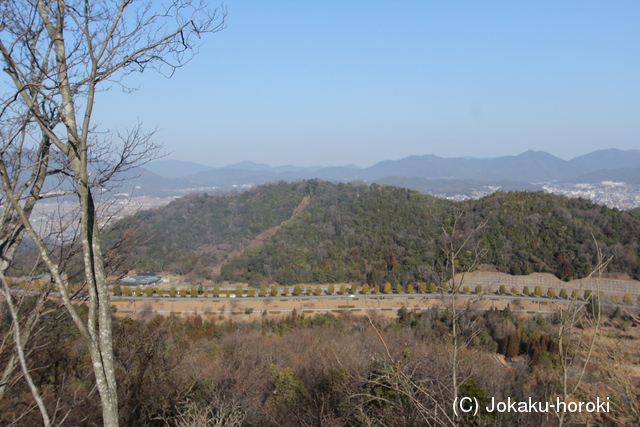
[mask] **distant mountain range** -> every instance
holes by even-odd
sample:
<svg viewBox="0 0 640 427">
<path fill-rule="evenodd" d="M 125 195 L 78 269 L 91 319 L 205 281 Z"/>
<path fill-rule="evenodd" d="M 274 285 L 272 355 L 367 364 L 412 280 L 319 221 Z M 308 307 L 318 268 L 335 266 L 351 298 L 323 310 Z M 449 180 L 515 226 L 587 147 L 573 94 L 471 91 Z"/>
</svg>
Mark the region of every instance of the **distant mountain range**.
<svg viewBox="0 0 640 427">
<path fill-rule="evenodd" d="M 482 159 L 462 157 L 456 158 L 443 158 L 433 155 L 411 156 L 403 159 L 382 161 L 368 168 L 359 168 L 352 165 L 333 167 L 302 167 L 290 165 L 274 167 L 247 161 L 219 168 L 215 168 L 196 163 L 173 160 L 154 161 L 135 171 L 135 176 L 123 183 L 122 191 L 127 192 L 129 188 L 137 195 L 172 196 L 195 192 L 212 192 L 252 186 L 270 182 L 284 181 L 291 182 L 303 179 L 317 178 L 329 181 L 347 182 L 358 181 L 403 186 L 432 194 L 452 192 L 463 194 L 492 187 L 498 187 L 508 190 L 529 190 L 541 188 L 537 184 L 556 181 L 567 182 L 596 182 L 604 180 L 621 181 L 632 183 L 640 183 L 640 150 L 606 149 L 583 155 L 567 161 L 542 151 L 528 151 L 519 155 Z"/>
</svg>

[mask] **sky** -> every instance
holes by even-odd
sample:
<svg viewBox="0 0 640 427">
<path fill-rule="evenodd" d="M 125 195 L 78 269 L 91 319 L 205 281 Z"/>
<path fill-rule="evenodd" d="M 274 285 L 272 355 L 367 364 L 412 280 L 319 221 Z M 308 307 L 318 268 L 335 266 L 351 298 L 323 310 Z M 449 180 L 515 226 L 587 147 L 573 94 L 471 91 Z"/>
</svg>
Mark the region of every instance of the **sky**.
<svg viewBox="0 0 640 427">
<path fill-rule="evenodd" d="M 430 153 L 443 157 L 494 157 L 541 149 L 565 160 L 605 148 L 640 149 L 640 2 L 630 1 L 517 1 L 341 1 L 227 0 L 226 29 L 203 37 L 198 55 L 170 79 L 153 72 L 128 76 L 124 83 L 137 89 L 131 94 L 113 88 L 98 95 L 94 119 L 103 130 L 126 129 L 139 121 L 148 129 L 157 128 L 154 140 L 163 144 L 169 158 L 219 167 L 246 160 L 273 165 L 332 166 L 351 164 L 366 168 L 380 161 Z"/>
</svg>

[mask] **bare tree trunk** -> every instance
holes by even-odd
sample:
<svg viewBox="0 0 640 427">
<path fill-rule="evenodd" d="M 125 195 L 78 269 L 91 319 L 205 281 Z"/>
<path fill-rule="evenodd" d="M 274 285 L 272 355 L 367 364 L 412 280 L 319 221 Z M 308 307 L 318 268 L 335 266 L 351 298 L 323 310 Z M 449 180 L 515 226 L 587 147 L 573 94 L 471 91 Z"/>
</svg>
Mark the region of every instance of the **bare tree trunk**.
<svg viewBox="0 0 640 427">
<path fill-rule="evenodd" d="M 597 265 L 588 277 L 595 277 L 596 285 L 589 299 L 589 303 L 592 308 L 592 313 L 588 313 L 584 304 L 572 301 L 566 311 L 561 309 L 559 315 L 560 321 L 557 335 L 561 373 L 562 399 L 566 405 L 579 388 L 594 350 L 599 331 L 601 320 L 601 312 L 599 290 L 599 285 L 602 274 L 613 258 L 605 259 L 596 239 L 592 234 L 597 254 Z M 588 318 L 592 317 L 591 322 L 592 332 L 589 340 L 586 344 L 586 353 L 577 377 L 571 385 L 569 376 L 570 370 L 582 356 L 581 343 L 572 347 L 571 343 L 574 328 L 579 322 Z M 562 427 L 565 422 L 566 410 L 558 413 L 558 425 Z"/>
<path fill-rule="evenodd" d="M 0 400 L 4 396 L 14 371 L 18 364 L 21 366 L 23 376 L 40 411 L 45 425 L 50 425 L 51 421 L 43 400 L 31 377 L 26 361 L 25 352 L 32 334 L 42 315 L 48 291 L 41 291 L 33 309 L 25 315 L 24 328 L 22 328 L 18 312 L 24 297 L 16 304 L 6 279 L 5 274 L 15 257 L 24 235 L 25 228 L 21 221 L 14 217 L 16 213 L 12 203 L 7 203 L 3 196 L 2 213 L 0 217 L 0 279 L 3 285 L 1 293 L 9 309 L 12 321 L 13 351 L 9 357 L 0 378 Z M 31 116 L 27 113 L 26 117 L 20 119 L 16 128 L 12 126 L 12 120 L 6 121 L 2 120 L 4 127 L 2 134 L 2 144 L 0 155 L 0 188 L 7 199 L 9 193 L 15 198 L 23 199 L 23 214 L 29 218 L 38 199 L 48 173 L 50 144 L 48 138 L 44 137 L 40 139 L 37 152 L 32 164 L 23 168 L 24 155 L 23 148 L 28 133 L 27 128 Z M 12 173 L 8 172 L 5 162 L 5 155 L 12 164 Z M 26 179 L 21 174 L 28 172 Z"/>
<path fill-rule="evenodd" d="M 93 133 L 91 122 L 96 94 L 104 82 L 117 82 L 129 73 L 150 67 L 171 74 L 189 60 L 202 34 L 216 32 L 224 28 L 225 9 L 206 10 L 205 4 L 182 0 L 161 4 L 155 2 L 60 0 L 27 2 L 7 0 L 3 5 L 4 30 L 0 35 L 0 48 L 5 72 L 14 86 L 15 93 L 8 93 L 0 102 L 1 114 L 10 113 L 22 118 L 25 124 L 35 123 L 62 160 L 60 167 L 73 181 L 73 193 L 77 194 L 80 211 L 80 244 L 82 248 L 85 282 L 89 295 L 87 320 L 85 324 L 73 304 L 66 283 L 43 241 L 29 221 L 30 210 L 21 204 L 20 196 L 8 191 L 7 198 L 22 227 L 21 233 L 28 232 L 60 293 L 63 302 L 89 351 L 102 404 L 104 426 L 118 426 L 118 403 L 112 342 L 111 308 L 93 189 L 102 187 L 119 173 L 156 157 L 160 147 L 150 141 L 151 134 L 142 134 L 138 126 L 121 138 L 120 146 L 107 137 L 101 140 Z M 0 162 L 3 183 L 8 187 L 6 163 Z M 24 111 L 7 108 L 14 105 L 20 106 Z M 38 189 L 33 202 L 40 197 Z"/>
<path fill-rule="evenodd" d="M 452 383 L 451 396 L 452 402 L 456 402 L 459 396 L 460 380 L 459 382 L 460 351 L 467 346 L 470 340 L 461 336 L 460 318 L 464 310 L 458 307 L 459 302 L 457 297 L 463 286 L 465 274 L 476 268 L 482 256 L 482 251 L 476 248 L 473 252 L 470 260 L 464 262 L 460 259 L 462 251 L 467 251 L 471 238 L 486 225 L 487 220 L 465 235 L 459 235 L 459 228 L 464 212 L 456 212 L 454 216 L 451 231 L 443 230 L 445 240 L 443 246 L 444 263 L 441 270 L 443 274 L 440 278 L 440 288 L 442 299 L 446 298 L 444 288 L 450 286 L 449 309 L 452 316 L 451 320 L 452 324 L 451 335 L 453 348 L 451 355 L 451 379 Z M 457 425 L 460 421 L 460 417 L 454 413 L 454 420 Z M 458 283 L 456 278 L 457 274 L 459 278 Z M 468 307 L 469 301 L 464 305 Z"/>
<path fill-rule="evenodd" d="M 2 272 L 0 272 L 0 280 L 3 286 L 3 293 L 7 302 L 12 319 L 14 340 L 15 344 L 15 349 L 22 371 L 24 377 L 41 414 L 45 426 L 51 426 L 51 421 L 45 405 L 41 396 L 33 381 L 28 369 L 23 345 L 28 337 L 22 338 L 19 318 L 6 278 Z"/>
</svg>

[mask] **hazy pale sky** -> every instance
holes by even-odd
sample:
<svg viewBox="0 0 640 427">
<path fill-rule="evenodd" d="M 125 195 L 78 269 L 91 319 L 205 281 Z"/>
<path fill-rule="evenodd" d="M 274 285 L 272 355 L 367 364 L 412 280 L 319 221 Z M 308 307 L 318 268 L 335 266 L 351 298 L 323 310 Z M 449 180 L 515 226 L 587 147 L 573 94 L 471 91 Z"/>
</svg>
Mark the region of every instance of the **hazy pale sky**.
<svg viewBox="0 0 640 427">
<path fill-rule="evenodd" d="M 125 82 L 140 89 L 129 95 L 115 89 L 100 94 L 94 118 L 102 129 L 127 128 L 139 120 L 149 129 L 158 127 L 156 138 L 171 154 L 168 158 L 219 166 L 246 160 L 275 165 L 342 165 L 351 163 L 364 167 L 386 159 L 398 159 L 412 155 L 433 154 L 444 157 L 516 155 L 533 148 L 567 159 L 603 148 L 640 149 L 640 2 L 630 1 L 480 1 L 291 1 L 227 0 L 227 29 L 205 37 L 198 56 L 169 80 L 152 72 L 127 77 Z"/>
</svg>

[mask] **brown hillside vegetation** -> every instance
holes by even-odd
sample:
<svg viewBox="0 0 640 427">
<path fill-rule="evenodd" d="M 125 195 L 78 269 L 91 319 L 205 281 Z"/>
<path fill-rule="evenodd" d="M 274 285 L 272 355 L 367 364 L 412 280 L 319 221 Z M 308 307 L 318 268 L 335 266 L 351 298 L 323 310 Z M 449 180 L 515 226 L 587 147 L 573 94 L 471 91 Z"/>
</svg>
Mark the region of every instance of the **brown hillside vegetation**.
<svg viewBox="0 0 640 427">
<path fill-rule="evenodd" d="M 320 425 L 324 426 L 511 425 L 535 426 L 559 424 L 555 413 L 491 413 L 481 409 L 476 416 L 455 417 L 450 396 L 452 347 L 449 312 L 438 308 L 415 311 L 400 308 L 389 317 L 374 313 L 359 317 L 346 312 L 310 315 L 302 310 L 276 316 L 257 314 L 249 321 L 240 321 L 232 316 L 219 320 L 219 312 L 205 312 L 185 317 L 156 316 L 148 309 L 141 319 L 122 318 L 114 321 L 114 347 L 116 356 L 121 424 L 127 426 L 187 426 L 191 425 L 260 426 Z M 507 309 L 480 311 L 469 308 L 459 320 L 468 343 L 459 351 L 460 395 L 476 397 L 486 408 L 492 398 L 553 402 L 561 392 L 562 358 L 556 337 L 562 320 L 554 315 L 520 316 Z M 568 414 L 564 422 L 595 425 L 636 425 L 638 418 L 640 336 L 637 319 L 621 310 L 603 312 L 602 325 L 588 363 L 589 368 L 572 399 L 587 402 L 610 397 L 611 412 Z M 47 404 L 69 425 L 100 425 L 100 411 L 97 396 L 85 378 L 92 374 L 86 350 L 64 317 L 49 315 L 47 326 L 34 341 L 30 366 Z M 0 402 L 0 424 L 39 425 L 40 421 L 23 382 L 13 381 Z M 568 343 L 588 337 L 592 331 L 586 310 L 581 325 L 565 337 Z M 586 346 L 566 346 L 578 369 L 586 360 Z M 571 370 L 569 380 L 576 384 L 580 369 Z M 0 361 L 9 354 L 3 349 Z"/>
</svg>

